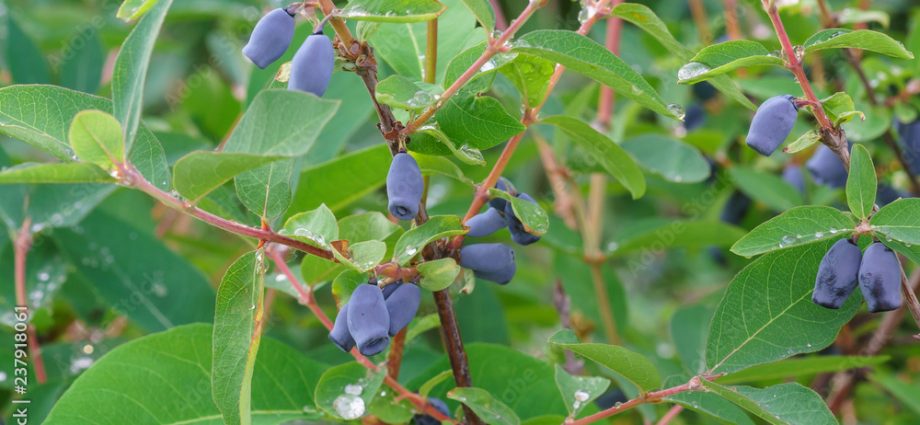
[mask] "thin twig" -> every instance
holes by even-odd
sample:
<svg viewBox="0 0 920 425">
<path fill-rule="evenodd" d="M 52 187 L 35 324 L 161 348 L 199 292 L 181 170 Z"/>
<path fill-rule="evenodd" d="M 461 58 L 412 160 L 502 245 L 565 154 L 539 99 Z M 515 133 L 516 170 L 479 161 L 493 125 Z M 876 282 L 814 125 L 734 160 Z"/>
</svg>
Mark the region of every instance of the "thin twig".
<svg viewBox="0 0 920 425">
<path fill-rule="evenodd" d="M 701 44 L 708 45 L 712 38 L 709 30 L 708 19 L 703 0 L 690 0 L 689 3 L 692 17 L 696 27 Z"/>
<path fill-rule="evenodd" d="M 332 322 L 319 306 L 312 294 L 312 290 L 302 284 L 290 270 L 279 251 L 270 246 L 266 251 L 277 267 L 290 283 L 292 287 L 298 295 L 298 301 L 307 307 L 319 320 L 327 330 L 331 330 L 333 326 Z M 456 423 L 456 421 L 446 416 L 428 403 L 425 398 L 408 390 L 388 375 L 383 382 L 399 394 L 399 398 L 409 400 L 417 410 L 435 418 L 440 421 L 446 421 L 450 423 Z M 379 370 L 379 366 L 361 354 L 354 348 L 350 353 L 358 363 L 375 372 Z"/>
<path fill-rule="evenodd" d="M 675 418 L 680 414 L 683 409 L 683 406 L 679 404 L 675 404 L 655 425 L 667 425 Z"/>
<path fill-rule="evenodd" d="M 701 379 L 711 379 L 704 377 L 694 377 L 688 382 L 684 384 L 657 391 L 648 392 L 628 401 L 621 403 L 597 413 L 577 420 L 569 420 L 564 424 L 571 425 L 587 425 L 631 409 L 643 404 L 659 402 L 667 397 L 686 392 L 699 390 L 701 387 Z"/>
<path fill-rule="evenodd" d="M 34 325 L 31 322 L 31 310 L 28 305 L 26 282 L 26 275 L 27 257 L 32 245 L 31 224 L 31 219 L 26 216 L 14 240 L 14 272 L 16 303 L 18 307 L 25 308 L 28 322 L 26 330 L 28 339 L 28 349 L 36 379 L 40 385 L 45 383 L 47 379 L 41 348 Z"/>
<path fill-rule="evenodd" d="M 724 0 L 725 18 L 727 35 L 730 40 L 739 40 L 743 38 L 738 21 L 737 8 L 737 0 Z"/>
</svg>

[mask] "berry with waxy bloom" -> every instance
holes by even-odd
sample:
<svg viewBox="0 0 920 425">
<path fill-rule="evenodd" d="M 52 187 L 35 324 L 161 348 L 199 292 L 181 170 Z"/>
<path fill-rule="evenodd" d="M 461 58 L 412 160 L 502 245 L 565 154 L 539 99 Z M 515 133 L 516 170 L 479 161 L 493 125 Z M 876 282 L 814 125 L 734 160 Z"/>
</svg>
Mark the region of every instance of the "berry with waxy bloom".
<svg viewBox="0 0 920 425">
<path fill-rule="evenodd" d="M 295 29 L 295 18 L 283 8 L 279 8 L 272 11 L 262 17 L 255 26 L 248 42 L 242 49 L 244 55 L 260 68 L 265 68 L 283 55 L 291 43 Z"/>
</svg>

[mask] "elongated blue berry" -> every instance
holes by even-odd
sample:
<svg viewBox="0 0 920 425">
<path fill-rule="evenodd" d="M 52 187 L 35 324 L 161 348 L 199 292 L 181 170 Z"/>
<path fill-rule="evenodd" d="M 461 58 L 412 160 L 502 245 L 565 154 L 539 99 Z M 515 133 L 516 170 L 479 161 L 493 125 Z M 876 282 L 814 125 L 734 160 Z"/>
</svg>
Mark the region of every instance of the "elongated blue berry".
<svg viewBox="0 0 920 425">
<path fill-rule="evenodd" d="M 771 97 L 759 106 L 753 117 L 746 140 L 747 145 L 762 155 L 769 156 L 781 145 L 791 132 L 797 115 L 797 108 L 794 103 L 794 97 L 787 95 Z"/>
<path fill-rule="evenodd" d="M 838 188 L 846 186 L 847 172 L 838 156 L 829 148 L 824 145 L 820 145 L 816 150 L 811 158 L 807 161 L 806 166 L 816 182 L 834 188 Z"/>
<path fill-rule="evenodd" d="M 260 68 L 265 68 L 283 55 L 291 43 L 295 29 L 295 18 L 284 9 L 280 8 L 272 11 L 261 18 L 253 29 L 249 41 L 243 48 L 244 55 Z"/>
<path fill-rule="evenodd" d="M 339 311 L 334 322 L 334 325 L 329 334 L 329 339 L 339 348 L 346 352 L 350 351 L 355 346 L 355 342 L 348 329 L 347 318 L 347 312 L 348 308 L 346 303 Z"/>
<path fill-rule="evenodd" d="M 743 193 L 739 191 L 734 191 L 729 198 L 722 210 L 720 217 L 721 221 L 732 224 L 739 224 L 747 213 L 751 204 L 751 199 Z"/>
<path fill-rule="evenodd" d="M 880 208 L 901 198 L 909 197 L 910 196 L 901 192 L 895 188 L 889 185 L 883 183 L 878 185 L 877 192 L 877 196 L 876 201 Z"/>
<path fill-rule="evenodd" d="M 501 176 L 495 186 L 495 188 L 503 191 L 508 192 L 513 196 L 512 189 L 513 187 L 509 181 Z M 494 197 L 489 202 L 491 207 L 496 209 L 500 211 L 504 211 L 507 201 L 502 198 Z"/>
<path fill-rule="evenodd" d="M 391 336 L 395 335 L 404 328 L 412 321 L 416 314 L 420 303 L 420 290 L 417 285 L 410 283 L 405 283 L 398 286 L 386 299 L 386 307 L 390 318 L 389 333 Z"/>
<path fill-rule="evenodd" d="M 691 131 L 703 125 L 706 119 L 706 110 L 701 106 L 697 104 L 691 104 L 687 110 L 684 119 L 684 127 L 687 131 Z"/>
<path fill-rule="evenodd" d="M 511 203 L 507 201 L 505 209 L 505 215 L 507 219 L 508 227 L 511 233 L 513 241 L 521 245 L 528 245 L 536 242 L 540 240 L 540 236 L 534 235 L 527 232 L 523 223 L 515 215 Z M 536 204 L 536 201 L 526 193 L 519 193 L 516 197 L 530 202 Z"/>
<path fill-rule="evenodd" d="M 896 120 L 895 128 L 899 136 L 899 141 L 902 147 L 904 159 L 911 172 L 916 173 L 920 173 L 920 120 L 916 120 L 910 123 L 902 123 Z"/>
<path fill-rule="evenodd" d="M 392 283 L 387 285 L 382 288 L 382 292 L 385 300 L 386 299 L 396 290 L 396 289 L 400 287 L 403 283 L 400 281 L 401 282 Z"/>
<path fill-rule="evenodd" d="M 409 220 L 414 218 L 418 213 L 419 206 L 422 196 L 424 185 L 423 178 L 416 160 L 409 154 L 402 152 L 394 156 L 388 173 L 386 182 L 388 199 L 388 208 L 392 215 L 402 220 Z"/>
<path fill-rule="evenodd" d="M 902 302 L 900 289 L 901 277 L 900 265 L 894 252 L 879 242 L 875 242 L 866 249 L 859 268 L 859 285 L 870 312 L 881 312 L 894 310 L 900 307 Z"/>
<path fill-rule="evenodd" d="M 422 414 L 415 414 L 411 420 L 409 425 L 439 425 L 442 423 L 430 415 Z M 427 401 L 429 405 L 433 407 L 447 417 L 451 417 L 449 409 L 445 402 L 437 398 L 429 397 Z"/>
<path fill-rule="evenodd" d="M 288 89 L 312 93 L 318 96 L 323 96 L 329 84 L 334 67 L 335 59 L 334 47 L 328 37 L 319 32 L 307 37 L 294 56 L 291 65 Z"/>
<path fill-rule="evenodd" d="M 476 277 L 502 284 L 508 283 L 513 277 L 516 271 L 515 255 L 513 249 L 506 245 L 498 243 L 490 243 L 486 244 L 474 244 L 463 247 L 460 252 L 460 266 L 473 270 Z"/>
<path fill-rule="evenodd" d="M 486 211 L 476 215 L 465 223 L 469 228 L 468 237 L 482 237 L 490 235 L 506 226 L 506 219 L 504 215 L 495 208 L 490 207 Z"/>
<path fill-rule="evenodd" d="M 857 285 L 859 266 L 862 256 L 860 248 L 847 237 L 838 241 L 830 248 L 821 261 L 815 283 L 812 300 L 816 304 L 833 309 L 839 309 L 850 295 Z"/>
<path fill-rule="evenodd" d="M 376 285 L 368 284 L 362 284 L 355 289 L 348 303 L 347 322 L 349 330 L 360 352 L 367 356 L 378 354 L 386 348 L 389 342 L 389 317 L 382 291 Z"/>
<path fill-rule="evenodd" d="M 782 176 L 784 181 L 785 181 L 794 187 L 800 192 L 805 193 L 805 186 L 804 177 L 800 166 L 796 165 L 788 165 L 784 168 Z"/>
<path fill-rule="evenodd" d="M 705 102 L 715 97 L 718 93 L 715 87 L 709 83 L 705 81 L 698 83 L 691 86 L 693 96 L 702 101 Z"/>
</svg>

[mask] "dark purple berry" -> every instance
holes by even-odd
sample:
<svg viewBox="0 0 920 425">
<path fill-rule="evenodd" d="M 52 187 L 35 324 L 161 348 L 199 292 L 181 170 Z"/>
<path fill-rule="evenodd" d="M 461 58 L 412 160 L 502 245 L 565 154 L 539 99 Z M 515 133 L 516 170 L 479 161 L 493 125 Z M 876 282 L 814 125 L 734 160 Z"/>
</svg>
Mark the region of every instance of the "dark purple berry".
<svg viewBox="0 0 920 425">
<path fill-rule="evenodd" d="M 374 284 L 362 284 L 355 289 L 348 304 L 347 321 L 349 330 L 359 350 L 363 355 L 370 356 L 378 354 L 386 348 L 389 342 L 389 336 L 388 332 L 390 323 L 389 317 L 382 291 Z"/>
<path fill-rule="evenodd" d="M 503 191 L 507 192 L 513 196 L 513 187 L 508 180 L 503 177 L 500 177 L 498 182 L 495 184 L 495 188 Z M 490 200 L 490 206 L 495 209 L 499 211 L 505 211 L 505 207 L 507 202 L 505 199 L 496 197 Z"/>
<path fill-rule="evenodd" d="M 771 97 L 760 105 L 754 115 L 746 141 L 747 145 L 762 155 L 769 156 L 784 142 L 792 130 L 797 114 L 797 108 L 794 103 L 794 97 L 787 95 Z"/>
<path fill-rule="evenodd" d="M 684 127 L 687 131 L 691 131 L 703 125 L 706 118 L 706 110 L 701 106 L 697 104 L 691 104 L 687 110 L 684 119 Z"/>
<path fill-rule="evenodd" d="M 268 13 L 259 20 L 252 32 L 248 43 L 243 48 L 244 55 L 260 68 L 265 68 L 282 56 L 289 46 L 293 37 L 295 29 L 295 18 L 284 9 L 279 8 Z"/>
<path fill-rule="evenodd" d="M 881 312 L 894 310 L 900 307 L 902 302 L 900 289 L 901 277 L 901 268 L 894 252 L 878 241 L 869 246 L 866 250 L 859 268 L 859 285 L 870 312 Z"/>
<path fill-rule="evenodd" d="M 515 257 L 513 249 L 506 245 L 498 243 L 490 243 L 486 244 L 474 244 L 463 247 L 460 252 L 460 266 L 473 270 L 476 277 L 502 284 L 508 283 L 513 277 L 516 271 Z"/>
<path fill-rule="evenodd" d="M 536 242 L 540 240 L 540 236 L 534 235 L 527 232 L 523 223 L 515 216 L 511 202 L 506 202 L 505 215 L 507 219 L 508 227 L 511 233 L 513 241 L 521 245 L 528 245 Z M 531 197 L 525 193 L 520 193 L 516 197 L 530 202 L 536 204 L 536 201 Z"/>
<path fill-rule="evenodd" d="M 491 207 L 484 212 L 476 215 L 465 223 L 469 228 L 468 237 L 484 237 L 494 233 L 506 225 L 506 219 L 504 215 L 496 209 Z"/>
<path fill-rule="evenodd" d="M 404 283 L 400 282 L 395 282 L 397 283 L 392 283 L 383 287 L 382 290 L 382 294 L 383 292 L 384 299 L 386 299 L 399 287 Z"/>
<path fill-rule="evenodd" d="M 339 348 L 346 352 L 350 351 L 355 346 L 355 342 L 348 329 L 347 316 L 347 312 L 348 308 L 346 303 L 339 311 L 337 315 L 332 329 L 329 334 L 329 339 Z"/>
<path fill-rule="evenodd" d="M 827 251 L 820 264 L 814 287 L 812 299 L 814 303 L 830 309 L 839 309 L 855 288 L 857 284 L 860 263 L 862 256 L 860 248 L 850 239 L 846 238 L 838 241 Z"/>
<path fill-rule="evenodd" d="M 831 149 L 824 145 L 820 145 L 816 150 L 811 158 L 807 161 L 806 166 L 816 182 L 834 188 L 845 187 L 848 174 L 843 164 L 839 158 Z"/>
<path fill-rule="evenodd" d="M 805 191 L 805 186 L 804 177 L 800 166 L 796 165 L 788 165 L 784 168 L 782 176 L 785 181 L 797 189 L 799 192 L 804 193 Z"/>
<path fill-rule="evenodd" d="M 307 38 L 295 54 L 291 63 L 290 76 L 287 89 L 312 93 L 318 96 L 323 96 L 328 86 L 334 68 L 335 54 L 332 44 L 328 37 L 319 32 L 306 37 Z"/>
<path fill-rule="evenodd" d="M 880 208 L 899 199 L 909 197 L 909 195 L 903 193 L 891 186 L 886 184 L 879 184 L 877 190 L 877 197 L 876 201 L 879 205 Z"/>
<path fill-rule="evenodd" d="M 751 199 L 743 193 L 739 191 L 734 191 L 729 198 L 724 206 L 720 216 L 721 221 L 731 224 L 739 224 L 747 213 L 751 204 Z"/>
<path fill-rule="evenodd" d="M 714 86 L 707 82 L 704 81 L 699 83 L 692 85 L 691 89 L 694 96 L 698 99 L 704 102 L 708 101 L 715 97 L 718 93 Z"/>
<path fill-rule="evenodd" d="M 920 120 L 916 120 L 910 123 L 902 123 L 896 120 L 895 129 L 899 136 L 899 140 L 902 147 L 905 161 L 910 169 L 912 173 L 920 173 Z"/>
<path fill-rule="evenodd" d="M 431 416 L 424 414 L 415 414 L 410 422 L 410 425 L 439 425 L 442 423 Z M 449 409 L 445 402 L 437 398 L 429 397 L 428 400 L 428 404 L 433 407 L 447 417 L 451 417 Z"/>
<path fill-rule="evenodd" d="M 390 317 L 389 332 L 391 336 L 395 335 L 404 328 L 412 321 L 416 314 L 420 303 L 420 290 L 417 285 L 410 283 L 401 284 L 386 297 L 386 307 Z"/>
<path fill-rule="evenodd" d="M 417 215 L 424 187 L 422 175 L 416 160 L 409 154 L 402 152 L 394 156 L 387 177 L 386 183 L 388 199 L 388 208 L 392 215 L 402 220 L 411 220 Z"/>
</svg>

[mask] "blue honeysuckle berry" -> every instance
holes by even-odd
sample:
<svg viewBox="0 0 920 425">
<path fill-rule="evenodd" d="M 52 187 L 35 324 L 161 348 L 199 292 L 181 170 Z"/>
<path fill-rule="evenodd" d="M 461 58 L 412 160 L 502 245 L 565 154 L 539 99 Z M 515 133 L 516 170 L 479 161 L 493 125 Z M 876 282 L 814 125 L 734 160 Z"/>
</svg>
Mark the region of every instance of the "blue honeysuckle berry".
<svg viewBox="0 0 920 425">
<path fill-rule="evenodd" d="M 295 18 L 283 8 L 279 8 L 272 11 L 262 17 L 255 26 L 248 42 L 242 49 L 244 55 L 260 68 L 265 68 L 283 55 L 291 43 L 295 29 Z"/>
<path fill-rule="evenodd" d="M 782 144 L 791 132 L 797 115 L 797 109 L 792 96 L 788 95 L 774 96 L 762 103 L 758 108 L 753 117 L 746 140 L 746 144 L 762 155 L 769 156 Z"/>
<path fill-rule="evenodd" d="M 372 284 L 361 284 L 355 289 L 348 303 L 347 320 L 348 328 L 359 350 L 363 355 L 370 356 L 375 355 L 383 351 L 389 345 L 389 315 L 381 289 Z"/>
<path fill-rule="evenodd" d="M 505 227 L 507 223 L 506 218 L 503 213 L 494 208 L 490 207 L 486 211 L 476 215 L 467 221 L 466 224 L 469 228 L 468 237 L 483 237 L 488 236 Z"/>
<path fill-rule="evenodd" d="M 335 62 L 335 53 L 331 41 L 320 31 L 307 37 L 296 53 L 291 63 L 290 76 L 287 89 L 306 92 L 322 97 L 329 85 Z"/>
<path fill-rule="evenodd" d="M 462 247 L 460 253 L 460 266 L 473 270 L 476 277 L 494 282 L 500 284 L 506 284 L 514 277 L 516 270 L 515 255 L 513 249 L 506 245 L 498 243 L 489 243 L 485 244 L 473 244 Z"/>
<path fill-rule="evenodd" d="M 809 171 L 816 182 L 834 188 L 845 187 L 848 174 L 841 160 L 831 149 L 824 145 L 820 145 L 815 151 L 812 156 L 807 162 L 806 167 Z"/>
<path fill-rule="evenodd" d="M 900 286 L 901 280 L 901 268 L 894 252 L 880 242 L 875 242 L 866 249 L 859 267 L 859 285 L 870 312 L 881 312 L 894 310 L 900 307 L 902 303 Z"/>
<path fill-rule="evenodd" d="M 895 129 L 899 137 L 899 142 L 903 150 L 903 156 L 906 163 L 911 172 L 916 174 L 920 172 L 920 119 L 909 123 L 903 123 L 899 121 L 895 121 Z"/>
<path fill-rule="evenodd" d="M 411 283 L 406 283 L 398 286 L 385 297 L 387 310 L 390 318 L 389 331 L 390 336 L 394 336 L 409 324 L 415 316 L 419 307 L 421 294 L 419 286 Z"/>
<path fill-rule="evenodd" d="M 838 241 L 828 250 L 820 263 L 811 300 L 816 304 L 831 309 L 839 309 L 850 295 L 857 285 L 860 263 L 863 256 L 860 249 L 849 237 Z"/>
<path fill-rule="evenodd" d="M 736 190 L 731 195 L 724 206 L 720 216 L 721 221 L 731 224 L 739 224 L 742 220 L 749 210 L 752 202 L 748 196 L 742 192 Z"/>
<path fill-rule="evenodd" d="M 417 216 L 424 188 L 423 178 L 416 160 L 406 152 L 401 152 L 394 156 L 386 180 L 386 186 L 388 198 L 388 208 L 391 214 L 401 220 L 411 220 Z"/>
<path fill-rule="evenodd" d="M 704 124 L 706 119 L 706 111 L 700 104 L 691 104 L 687 110 L 684 119 L 684 128 L 688 131 L 692 131 L 698 128 Z"/>
<path fill-rule="evenodd" d="M 442 423 L 431 416 L 419 413 L 414 415 L 410 422 L 410 425 L 439 425 Z M 429 397 L 428 400 L 429 405 L 430 405 L 447 417 L 451 417 L 449 409 L 445 402 L 437 398 Z"/>
<path fill-rule="evenodd" d="M 540 236 L 534 235 L 527 232 L 523 223 L 514 213 L 511 202 L 507 202 L 505 209 L 505 216 L 507 220 L 509 230 L 511 233 L 513 241 L 521 245 L 528 245 L 536 242 L 540 240 Z M 530 202 L 536 204 L 536 201 L 526 193 L 519 193 L 516 197 Z"/>
<path fill-rule="evenodd" d="M 507 192 L 514 197 L 513 187 L 509 181 L 503 177 L 500 177 L 494 188 Z M 489 203 L 491 207 L 499 211 L 505 211 L 507 201 L 502 198 L 495 197 L 490 200 Z"/>
<path fill-rule="evenodd" d="M 333 327 L 329 334 L 329 338 L 337 347 L 346 352 L 350 351 L 355 346 L 355 342 L 348 329 L 347 318 L 347 304 L 342 306 L 335 319 Z"/>
<path fill-rule="evenodd" d="M 790 164 L 785 167 L 782 174 L 782 179 L 794 187 L 801 193 L 805 193 L 805 185 L 804 176 L 801 167 L 797 165 Z"/>
</svg>

